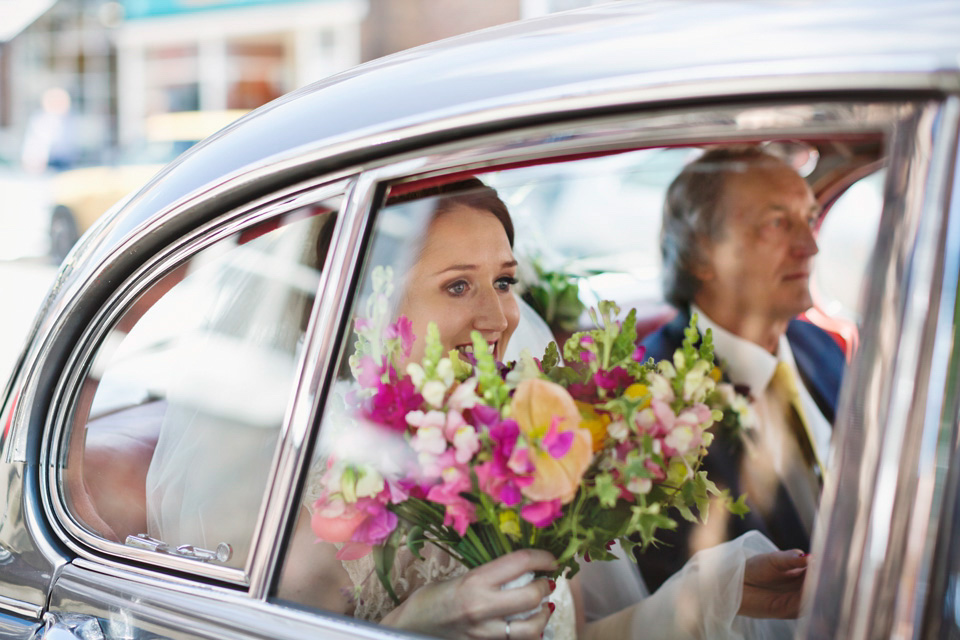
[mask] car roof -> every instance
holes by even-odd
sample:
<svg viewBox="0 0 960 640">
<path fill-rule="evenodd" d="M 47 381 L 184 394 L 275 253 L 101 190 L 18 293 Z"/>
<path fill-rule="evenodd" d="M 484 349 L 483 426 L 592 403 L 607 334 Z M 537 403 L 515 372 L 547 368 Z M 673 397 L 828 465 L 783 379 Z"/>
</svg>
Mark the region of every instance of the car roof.
<svg viewBox="0 0 960 640">
<path fill-rule="evenodd" d="M 116 246 L 130 230 L 191 193 L 198 193 L 232 175 L 247 173 L 254 184 L 258 169 L 298 157 L 301 173 L 289 168 L 287 177 L 304 179 L 325 170 L 512 123 L 542 122 L 553 113 L 616 104 L 618 91 L 622 104 L 653 103 L 735 93 L 760 95 L 822 91 L 922 90 L 956 92 L 960 89 L 960 6 L 953 0 L 842 0 L 826 3 L 792 0 L 768 1 L 656 0 L 643 2 L 619 2 L 496 27 L 416 48 L 370 62 L 283 96 L 235 122 L 180 157 L 96 228 L 98 255 Z"/>
</svg>

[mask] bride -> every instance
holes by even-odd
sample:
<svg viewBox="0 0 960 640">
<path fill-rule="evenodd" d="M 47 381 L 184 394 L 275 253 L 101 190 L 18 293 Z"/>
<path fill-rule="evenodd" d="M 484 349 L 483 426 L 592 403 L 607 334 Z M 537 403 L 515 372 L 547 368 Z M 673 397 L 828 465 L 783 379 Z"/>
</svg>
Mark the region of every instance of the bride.
<svg viewBox="0 0 960 640">
<path fill-rule="evenodd" d="M 340 562 L 333 545 L 315 540 L 306 506 L 294 535 L 278 591 L 282 598 L 438 637 L 521 640 L 544 637 L 565 638 L 686 638 L 791 637 L 793 624 L 782 619 L 797 617 L 807 558 L 798 551 L 777 551 L 765 537 L 754 533 L 700 553 L 655 593 L 648 596 L 633 562 L 620 551 L 620 561 L 587 563 L 569 583 L 539 578 L 518 587 L 502 588 L 529 572 L 548 572 L 555 568 L 555 558 L 541 549 L 516 551 L 470 571 L 430 544 L 419 561 L 404 547 L 397 555 L 391 576 L 401 602 L 396 607 L 376 577 L 371 556 Z M 434 193 L 439 196 L 430 216 L 425 237 L 401 284 L 402 293 L 397 311 L 411 319 L 415 336 L 425 336 L 427 323 L 436 322 L 445 350 L 467 348 L 472 330 L 479 331 L 501 361 L 520 322 L 521 309 L 511 289 L 516 281 L 517 262 L 512 252 L 513 226 L 506 208 L 493 190 L 472 179 L 468 194 L 446 194 L 443 186 Z M 416 340 L 411 358 L 416 361 L 423 356 L 423 340 Z"/>
</svg>

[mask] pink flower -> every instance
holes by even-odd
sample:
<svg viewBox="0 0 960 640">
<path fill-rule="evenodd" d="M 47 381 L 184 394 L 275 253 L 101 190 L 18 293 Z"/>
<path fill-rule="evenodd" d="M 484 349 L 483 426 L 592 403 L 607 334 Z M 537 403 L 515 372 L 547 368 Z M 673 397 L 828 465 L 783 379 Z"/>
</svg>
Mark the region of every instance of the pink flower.
<svg viewBox="0 0 960 640">
<path fill-rule="evenodd" d="M 480 449 L 480 442 L 476 430 L 471 426 L 465 424 L 458 428 L 454 436 L 453 441 L 456 462 L 460 464 L 467 464 Z"/>
<path fill-rule="evenodd" d="M 423 398 L 409 379 L 405 377 L 397 379 L 395 372 L 391 369 L 390 381 L 386 383 L 379 382 L 375 395 L 367 400 L 364 405 L 364 410 L 367 416 L 372 420 L 401 432 L 406 431 L 407 427 L 406 417 L 409 412 L 419 409 L 423 403 Z"/>
<path fill-rule="evenodd" d="M 601 370 L 594 374 L 593 379 L 597 386 L 607 391 L 615 391 L 618 389 L 624 389 L 632 384 L 634 381 L 633 377 L 625 370 L 619 366 L 609 371 L 605 371 Z"/>
<path fill-rule="evenodd" d="M 358 365 L 358 369 L 357 380 L 362 387 L 369 388 L 376 388 L 381 382 L 381 378 L 383 370 L 380 364 L 370 355 L 363 356 Z"/>
<path fill-rule="evenodd" d="M 409 358 L 415 338 L 412 329 L 412 322 L 405 315 L 401 315 L 395 323 L 388 325 L 385 331 L 385 339 L 392 340 L 400 339 L 402 353 L 404 358 Z"/>
<path fill-rule="evenodd" d="M 570 449 L 573 443 L 574 437 L 573 431 L 566 431 L 562 432 L 558 431 L 558 424 L 562 419 L 555 416 L 547 433 L 543 438 L 541 444 L 546 451 L 554 458 L 558 459 L 564 457 Z"/>
<path fill-rule="evenodd" d="M 641 363 L 643 362 L 646 354 L 646 350 L 645 346 L 641 345 L 637 345 L 636 349 L 632 355 L 632 359 L 636 362 Z"/>
<path fill-rule="evenodd" d="M 562 502 L 559 499 L 530 503 L 521 507 L 520 516 L 538 528 L 544 528 L 548 526 L 555 520 L 562 515 Z"/>
<path fill-rule="evenodd" d="M 460 494 L 471 490 L 471 482 L 468 474 L 456 468 L 449 468 L 443 472 L 443 483 L 432 487 L 427 494 L 427 499 L 446 506 L 444 525 L 452 526 L 461 536 L 465 534 L 468 526 L 475 521 L 475 506 Z"/>
</svg>

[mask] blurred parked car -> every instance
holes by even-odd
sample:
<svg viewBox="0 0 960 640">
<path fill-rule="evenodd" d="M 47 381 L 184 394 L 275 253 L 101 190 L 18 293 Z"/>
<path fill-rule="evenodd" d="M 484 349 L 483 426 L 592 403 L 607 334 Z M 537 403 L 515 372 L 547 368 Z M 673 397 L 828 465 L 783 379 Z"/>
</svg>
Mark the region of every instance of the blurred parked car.
<svg viewBox="0 0 960 640">
<path fill-rule="evenodd" d="M 954 1 L 690 2 L 620 2 L 467 35 L 361 66 L 274 101 L 191 149 L 87 232 L 66 259 L 4 394 L 0 418 L 0 490 L 6 506 L 0 525 L 0 637 L 19 638 L 370 638 L 414 636 L 315 608 L 285 588 L 292 572 L 308 570 L 288 551 L 336 388 L 367 274 L 391 248 L 411 241 L 409 220 L 386 203 L 388 196 L 475 176 L 496 187 L 516 218 L 518 258 L 536 260 L 578 282 L 584 302 L 611 296 L 640 309 L 646 331 L 665 319 L 656 286 L 660 194 L 685 161 L 708 146 L 733 143 L 768 145 L 804 174 L 824 210 L 816 301 L 807 318 L 831 330 L 850 354 L 816 528 L 799 635 L 806 638 L 955 638 L 960 636 L 960 345 L 957 339 L 960 262 L 960 133 L 960 7 Z M 148 516 L 151 491 L 177 483 L 183 500 L 167 506 L 195 514 L 206 527 L 179 540 L 157 538 Z M 161 446 L 194 456 L 186 474 L 161 477 L 150 471 Z"/>
<path fill-rule="evenodd" d="M 56 260 L 62 259 L 80 236 L 100 216 L 116 203 L 140 188 L 163 167 L 196 143 L 229 124 L 244 114 L 244 110 L 192 111 L 167 113 L 150 116 L 145 123 L 145 135 L 141 144 L 121 149 L 115 160 L 109 164 L 79 167 L 58 173 L 53 179 L 54 206 L 49 229 L 50 255 Z"/>
</svg>

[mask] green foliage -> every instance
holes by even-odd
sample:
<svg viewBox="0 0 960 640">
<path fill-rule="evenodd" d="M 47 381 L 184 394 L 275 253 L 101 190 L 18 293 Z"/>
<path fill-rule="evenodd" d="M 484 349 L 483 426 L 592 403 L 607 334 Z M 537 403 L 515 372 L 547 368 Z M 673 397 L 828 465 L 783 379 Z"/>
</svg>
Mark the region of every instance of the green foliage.
<svg viewBox="0 0 960 640">
<path fill-rule="evenodd" d="M 572 331 L 579 325 L 579 320 L 585 308 L 579 297 L 579 285 L 577 276 L 558 271 L 549 271 L 543 268 L 539 261 L 534 261 L 533 265 L 537 276 L 537 281 L 529 286 L 523 297 L 553 330 Z"/>
</svg>

